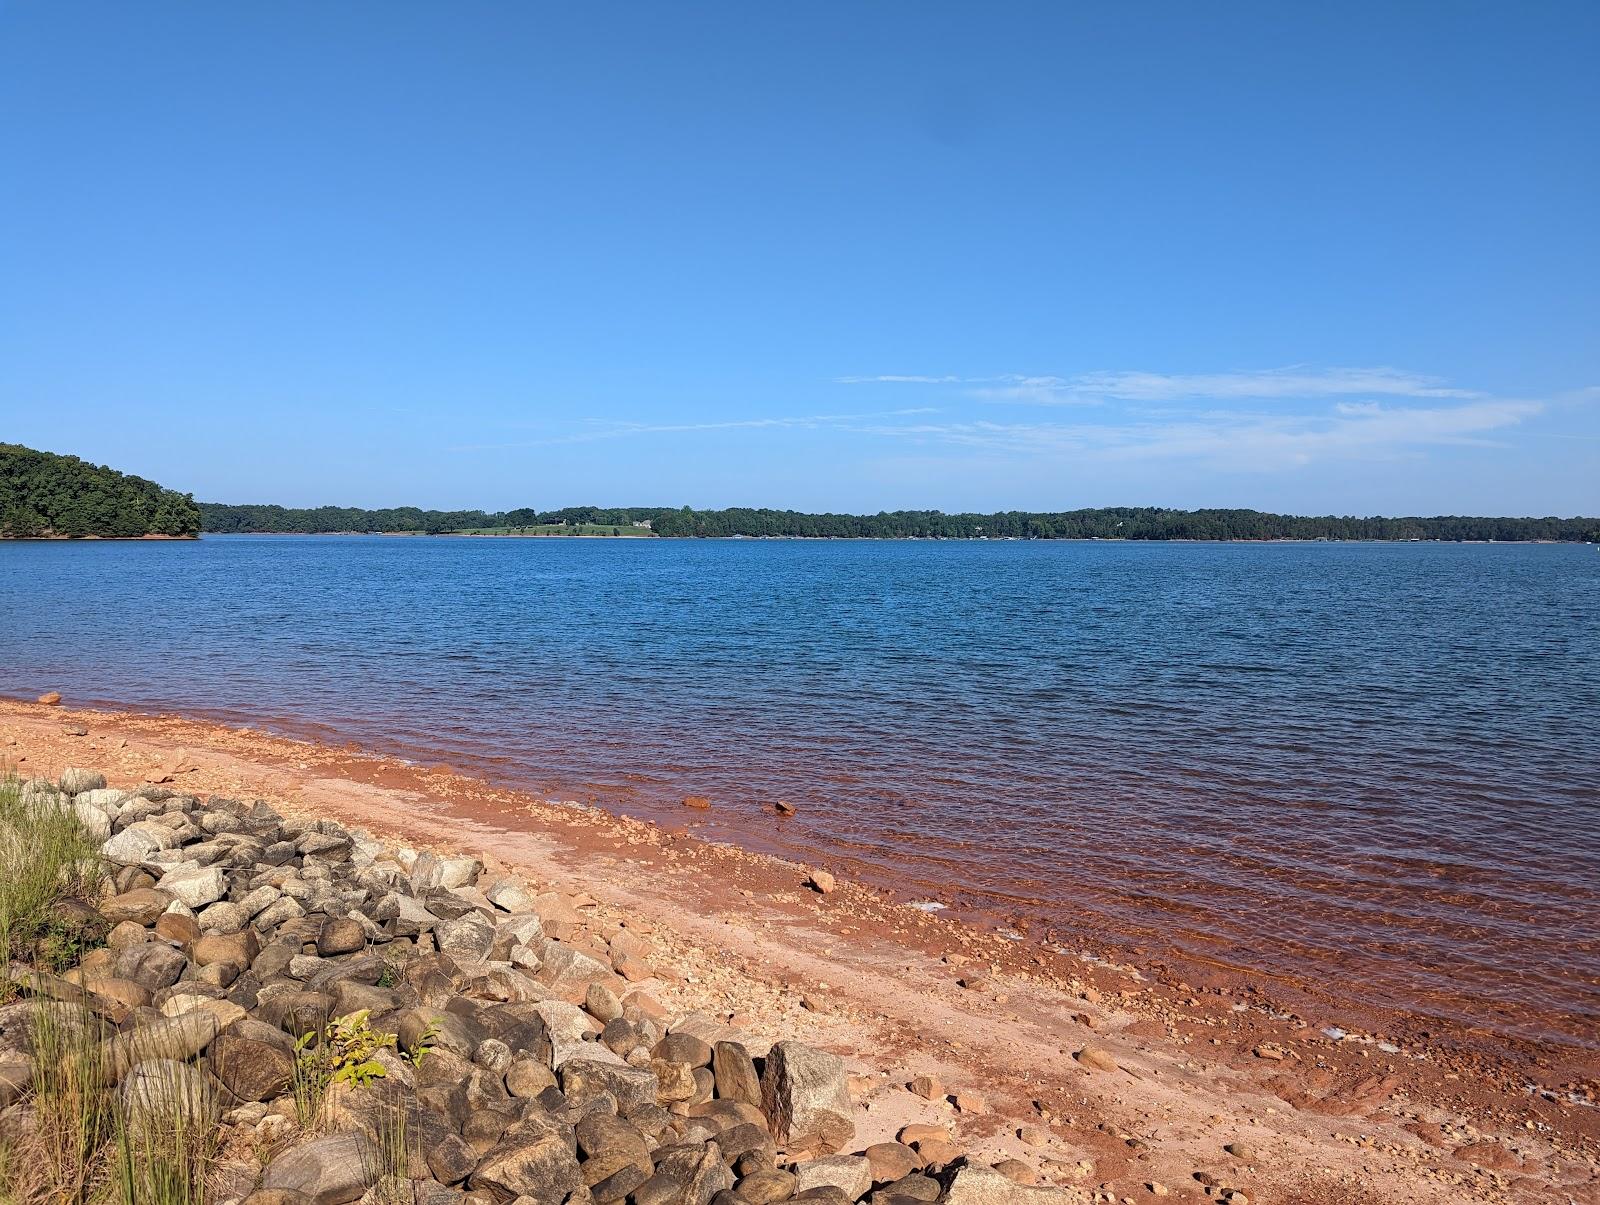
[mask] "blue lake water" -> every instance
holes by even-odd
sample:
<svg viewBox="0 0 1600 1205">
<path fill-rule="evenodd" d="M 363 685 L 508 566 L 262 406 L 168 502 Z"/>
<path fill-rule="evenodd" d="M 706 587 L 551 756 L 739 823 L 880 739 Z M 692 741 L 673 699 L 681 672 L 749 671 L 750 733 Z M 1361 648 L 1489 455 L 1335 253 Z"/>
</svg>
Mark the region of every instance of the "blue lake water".
<svg viewBox="0 0 1600 1205">
<path fill-rule="evenodd" d="M 983 907 L 1075 947 L 1089 939 L 1217 958 L 1310 980 L 1359 972 L 1364 996 L 1518 1034 L 1600 1044 L 1600 550 L 1589 546 L 504 540 L 213 536 L 196 543 L 0 543 L 0 692 L 186 712 L 364 744 L 643 814 L 680 819 L 683 794 L 712 796 L 711 832 L 883 879 L 915 896 Z M 781 824 L 761 809 L 782 798 L 801 814 Z"/>
</svg>

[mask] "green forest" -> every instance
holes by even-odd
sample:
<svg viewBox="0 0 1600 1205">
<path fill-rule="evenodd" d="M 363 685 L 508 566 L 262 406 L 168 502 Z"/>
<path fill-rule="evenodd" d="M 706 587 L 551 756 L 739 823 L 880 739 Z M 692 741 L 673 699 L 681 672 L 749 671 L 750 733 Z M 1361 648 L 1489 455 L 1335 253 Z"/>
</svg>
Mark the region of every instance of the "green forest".
<svg viewBox="0 0 1600 1205">
<path fill-rule="evenodd" d="M 150 535 L 195 536 L 201 528 L 201 513 L 192 497 L 166 489 L 153 482 L 84 461 L 78 457 L 38 451 L 14 444 L 0 444 L 0 538 L 65 537 L 131 538 Z"/>
<path fill-rule="evenodd" d="M 671 537 L 910 538 L 951 539 L 1307 540 L 1600 541 L 1600 518 L 1290 516 L 1243 509 L 1094 508 L 1060 512 L 945 513 L 938 511 L 901 511 L 856 515 L 739 508 L 716 510 L 650 507 L 574 507 L 545 511 L 523 508 L 504 512 L 334 508 L 295 509 L 278 506 L 201 503 L 204 531 L 222 533 L 327 533 L 410 532 L 438 534 L 485 528 L 526 528 L 550 524 L 626 526 L 647 520 L 656 535 Z"/>
</svg>

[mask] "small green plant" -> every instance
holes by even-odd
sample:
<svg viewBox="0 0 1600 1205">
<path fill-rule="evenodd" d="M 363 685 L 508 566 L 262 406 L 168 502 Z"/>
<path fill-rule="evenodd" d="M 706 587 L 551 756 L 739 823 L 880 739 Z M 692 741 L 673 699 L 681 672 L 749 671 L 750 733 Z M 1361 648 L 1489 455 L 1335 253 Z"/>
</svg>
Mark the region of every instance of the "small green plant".
<svg viewBox="0 0 1600 1205">
<path fill-rule="evenodd" d="M 436 1049 L 437 1021 L 430 1020 L 416 1040 L 400 1052 L 402 1057 L 414 1067 L 420 1066 L 423 1060 Z"/>
<path fill-rule="evenodd" d="M 363 1009 L 331 1021 L 326 1032 L 326 1044 L 332 1056 L 332 1081 L 362 1086 L 386 1074 L 384 1066 L 372 1057 L 381 1049 L 394 1049 L 397 1035 L 372 1030 L 368 1020 L 370 1010 Z"/>
<path fill-rule="evenodd" d="M 383 967 L 375 985 L 382 988 L 390 988 L 394 987 L 403 981 L 406 961 L 405 956 L 392 952 L 392 947 L 383 954 Z"/>
<path fill-rule="evenodd" d="M 329 1087 L 335 1083 L 347 1083 L 355 1087 L 363 1087 L 386 1075 L 385 1066 L 374 1057 L 380 1049 L 395 1049 L 397 1036 L 371 1029 L 368 1018 L 370 1010 L 364 1009 L 329 1021 L 322 1029 L 305 1031 L 295 1043 L 295 1059 L 292 1084 L 298 1120 L 303 1128 L 312 1128 L 320 1118 L 323 1100 Z"/>
<path fill-rule="evenodd" d="M 292 1067 L 292 1090 L 297 1120 L 301 1128 L 308 1130 L 314 1128 L 320 1118 L 322 1105 L 332 1073 L 327 1065 L 326 1051 L 318 1041 L 319 1035 L 316 1031 L 306 1031 L 294 1043 L 294 1061 Z"/>
</svg>

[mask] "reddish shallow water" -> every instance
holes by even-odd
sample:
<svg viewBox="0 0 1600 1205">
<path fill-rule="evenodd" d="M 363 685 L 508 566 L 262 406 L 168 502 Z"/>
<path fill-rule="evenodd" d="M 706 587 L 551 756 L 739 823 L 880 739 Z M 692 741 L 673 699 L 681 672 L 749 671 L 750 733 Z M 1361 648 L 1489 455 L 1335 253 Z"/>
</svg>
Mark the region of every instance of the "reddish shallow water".
<svg viewBox="0 0 1600 1205">
<path fill-rule="evenodd" d="M 1600 704 L 1600 559 L 1588 547 L 459 541 L 238 538 L 183 545 L 11 545 L 0 584 L 0 685 L 15 695 L 55 687 L 76 698 L 183 711 L 363 745 L 682 824 L 685 793 L 714 798 L 704 833 L 843 868 L 919 897 L 1012 918 L 1048 940 L 1173 951 L 1298 980 L 1360 982 L 1362 1002 L 1429 1013 L 1505 1035 L 1600 1048 L 1600 753 L 1592 729 Z M 782 797 L 801 813 L 782 823 L 762 809 Z"/>
</svg>

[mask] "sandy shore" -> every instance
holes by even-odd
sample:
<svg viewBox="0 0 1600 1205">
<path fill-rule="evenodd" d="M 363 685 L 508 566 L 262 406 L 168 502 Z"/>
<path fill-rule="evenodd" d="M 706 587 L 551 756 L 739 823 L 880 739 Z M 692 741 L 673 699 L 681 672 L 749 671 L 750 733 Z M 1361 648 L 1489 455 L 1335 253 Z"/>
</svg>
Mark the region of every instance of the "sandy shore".
<svg viewBox="0 0 1600 1205">
<path fill-rule="evenodd" d="M 585 900 L 597 924 L 623 916 L 648 923 L 667 1004 L 733 1016 L 742 1028 L 795 1035 L 847 1056 L 858 1075 L 859 1139 L 877 1142 L 911 1121 L 951 1121 L 971 1152 L 1019 1157 L 1088 1200 L 1210 1200 L 1224 1183 L 1257 1202 L 1600 1201 L 1600 1116 L 1592 1067 L 1531 1052 L 1524 1064 L 1487 1062 L 1431 1045 L 1413 1028 L 1400 1043 L 1352 1032 L 1339 1041 L 1323 1031 L 1345 1018 L 1294 1014 L 1225 971 L 1175 980 L 1152 968 L 1096 964 L 908 908 L 885 893 L 842 880 L 826 895 L 806 886 L 811 869 L 588 808 L 567 807 L 436 768 L 194 720 L 0 702 L 0 766 L 47 777 L 69 766 L 100 767 L 119 788 L 164 781 L 189 793 L 270 799 L 287 813 L 311 813 L 447 850 L 475 854 Z M 928 1101 L 904 1088 L 913 1076 L 936 1075 L 956 1101 Z M 1074 1057 L 1088 1045 L 1110 1053 L 1118 1068 L 1098 1071 Z"/>
</svg>

